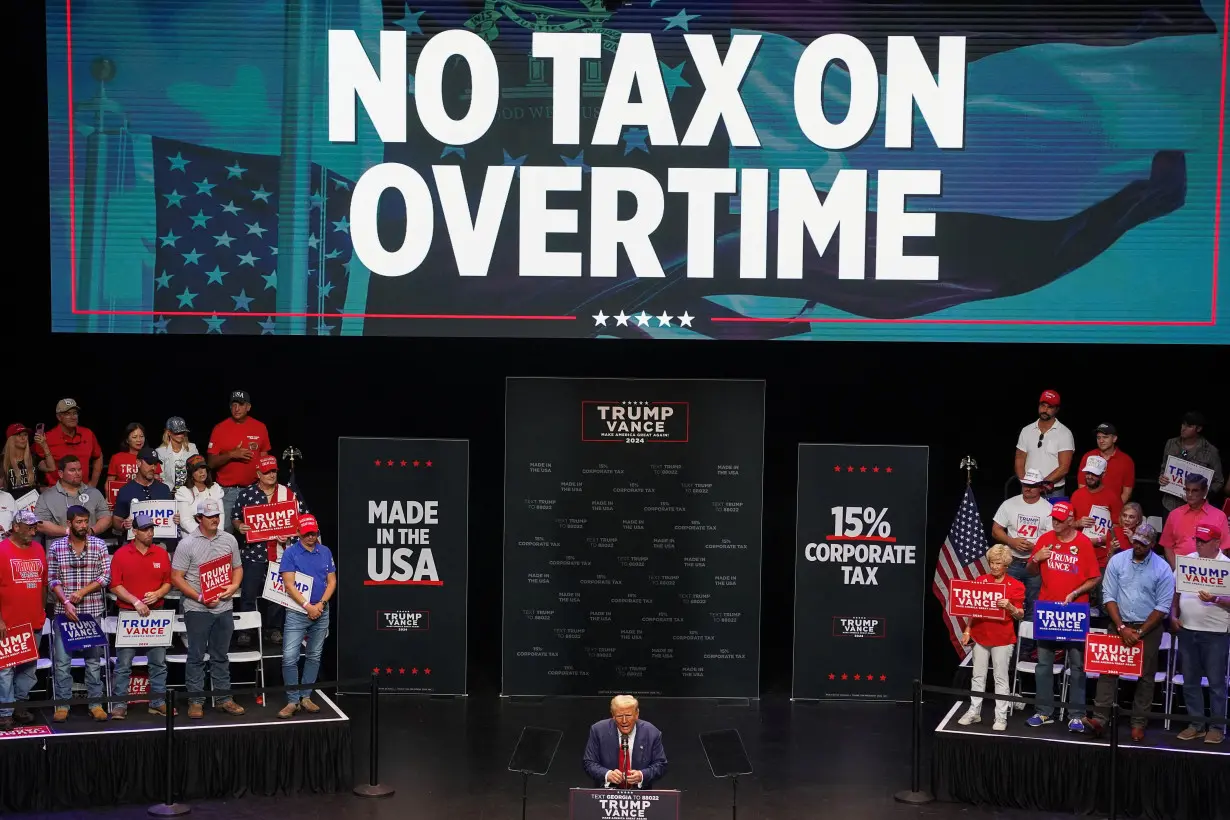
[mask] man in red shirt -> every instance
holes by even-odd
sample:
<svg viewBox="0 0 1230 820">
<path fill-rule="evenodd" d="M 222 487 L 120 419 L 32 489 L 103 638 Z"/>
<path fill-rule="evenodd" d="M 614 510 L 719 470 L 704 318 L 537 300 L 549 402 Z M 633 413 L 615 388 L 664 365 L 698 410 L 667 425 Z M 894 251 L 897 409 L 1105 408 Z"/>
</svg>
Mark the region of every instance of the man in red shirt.
<svg viewBox="0 0 1230 820">
<path fill-rule="evenodd" d="M 1109 469 L 1107 461 L 1099 455 L 1089 456 L 1083 470 L 1084 485 L 1075 491 L 1070 501 L 1077 518 L 1075 526 L 1083 532 L 1093 546 L 1099 567 L 1104 569 L 1110 557 L 1110 530 L 1120 520 L 1123 504 L 1120 495 L 1104 483 L 1103 476 Z"/>
<path fill-rule="evenodd" d="M 1101 575 L 1092 545 L 1087 537 L 1077 529 L 1075 511 L 1069 502 L 1059 502 L 1052 507 L 1053 531 L 1041 535 L 1028 562 L 1028 572 L 1042 576 L 1042 585 L 1038 600 L 1068 604 L 1089 604 L 1088 593 L 1099 584 Z M 1036 670 L 1037 712 L 1025 722 L 1031 728 L 1053 723 L 1054 704 L 1053 667 L 1056 651 L 1063 648 L 1070 677 L 1068 705 L 1069 731 L 1083 733 L 1086 729 L 1083 719 L 1086 713 L 1086 678 L 1083 661 L 1083 645 L 1075 642 L 1038 641 Z"/>
<path fill-rule="evenodd" d="M 237 390 L 231 394 L 230 417 L 216 425 L 211 434 L 207 451 L 209 468 L 215 471 L 215 482 L 223 488 L 223 527 L 232 532 L 232 511 L 240 493 L 244 488 L 256 482 L 256 457 L 272 450 L 266 426 L 249 415 L 251 407 L 250 395 L 245 391 Z"/>
<path fill-rule="evenodd" d="M 27 509 L 15 512 L 10 537 L 0 543 L 0 642 L 8 637 L 10 629 L 28 624 L 36 636 L 40 635 L 46 618 L 44 606 L 47 586 L 47 562 L 43 547 L 34 541 L 37 530 L 37 517 Z M 11 730 L 15 724 L 28 725 L 34 722 L 34 715 L 27 709 L 14 709 L 14 704 L 25 700 L 36 681 L 37 660 L 0 669 L 0 732 Z"/>
<path fill-rule="evenodd" d="M 1016 638 L 1015 624 L 1025 616 L 1025 588 L 1022 582 L 1006 574 L 1007 569 L 1013 562 L 1011 551 L 1004 545 L 996 544 L 987 551 L 986 559 L 991 572 L 975 579 L 976 583 L 1005 584 L 1005 595 L 996 602 L 1008 617 L 1001 620 L 986 618 L 972 618 L 962 637 L 962 643 L 968 647 L 973 642 L 973 669 L 971 689 L 975 692 L 984 691 L 988 661 L 992 663 L 996 695 L 1009 695 L 1009 669 Z M 969 709 L 957 722 L 964 726 L 980 722 L 982 698 L 976 695 L 971 697 Z M 1006 731 L 1010 702 L 996 699 L 993 730 Z"/>
<path fill-rule="evenodd" d="M 166 550 L 154 542 L 154 519 L 148 512 L 138 512 L 132 519 L 133 539 L 119 549 L 112 558 L 110 589 L 115 593 L 121 613 L 134 611 L 143 618 L 152 613 L 173 617 L 173 611 L 162 609 L 163 599 L 171 588 L 171 560 Z M 150 646 L 140 649 L 147 656 L 150 688 L 149 713 L 166 717 L 165 697 L 167 672 L 165 647 Z M 119 647 L 117 651 L 114 692 L 118 694 L 128 694 L 133 659 L 138 653 L 137 647 Z M 126 719 L 127 702 L 114 704 L 110 715 L 113 720 Z"/>
<path fill-rule="evenodd" d="M 79 406 L 73 398 L 60 399 L 56 406 L 56 414 L 59 424 L 45 433 L 46 448 L 50 451 L 53 462 L 58 463 L 66 455 L 76 455 L 83 466 L 83 474 L 88 469 L 89 478 L 86 482 L 89 486 L 98 487 L 103 467 L 103 455 L 96 436 L 87 428 L 78 426 Z M 54 486 L 59 478 L 59 472 L 55 470 L 45 473 L 46 486 Z M 47 455 L 44 447 L 35 444 L 35 452 L 41 460 Z"/>
<path fill-rule="evenodd" d="M 1136 479 L 1134 461 L 1128 455 L 1117 448 L 1118 435 L 1114 425 L 1104 422 L 1095 429 L 1097 448 L 1086 453 L 1082 456 L 1079 469 L 1084 472 L 1089 459 L 1096 456 L 1105 460 L 1107 465 L 1102 476 L 1103 485 L 1120 496 L 1120 503 L 1125 504 L 1130 500 Z"/>
</svg>

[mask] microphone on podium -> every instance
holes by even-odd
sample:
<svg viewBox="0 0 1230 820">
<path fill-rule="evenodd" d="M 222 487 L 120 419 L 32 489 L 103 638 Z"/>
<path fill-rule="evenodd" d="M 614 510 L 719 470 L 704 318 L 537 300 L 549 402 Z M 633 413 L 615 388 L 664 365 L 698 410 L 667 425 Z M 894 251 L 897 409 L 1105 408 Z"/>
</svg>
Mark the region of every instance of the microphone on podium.
<svg viewBox="0 0 1230 820">
<path fill-rule="evenodd" d="M 624 780 L 622 784 L 625 788 L 628 787 L 627 780 L 630 770 L 630 755 L 628 743 L 628 736 L 621 733 L 621 749 L 620 762 L 621 770 Z"/>
</svg>

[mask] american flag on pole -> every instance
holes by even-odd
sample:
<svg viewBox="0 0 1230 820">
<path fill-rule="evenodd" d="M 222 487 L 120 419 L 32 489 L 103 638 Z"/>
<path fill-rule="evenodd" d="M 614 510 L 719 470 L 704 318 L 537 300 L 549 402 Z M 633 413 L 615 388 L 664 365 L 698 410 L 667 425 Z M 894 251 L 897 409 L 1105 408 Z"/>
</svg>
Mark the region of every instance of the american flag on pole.
<svg viewBox="0 0 1230 820">
<path fill-rule="evenodd" d="M 959 619 L 947 614 L 949 583 L 954 579 L 971 581 L 990 571 L 985 556 L 988 545 L 972 489 L 968 486 L 953 524 L 940 552 L 931 589 L 945 609 L 945 620 L 950 639 L 958 653 L 963 657 L 970 651 L 961 645 L 960 636 L 962 629 Z"/>
</svg>

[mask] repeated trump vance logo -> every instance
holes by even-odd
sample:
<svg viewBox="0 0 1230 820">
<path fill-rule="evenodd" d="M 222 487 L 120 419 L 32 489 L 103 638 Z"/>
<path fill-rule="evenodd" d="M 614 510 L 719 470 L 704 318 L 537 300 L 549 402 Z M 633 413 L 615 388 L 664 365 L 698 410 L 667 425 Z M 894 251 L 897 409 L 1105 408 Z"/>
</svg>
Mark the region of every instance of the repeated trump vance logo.
<svg viewBox="0 0 1230 820">
<path fill-rule="evenodd" d="M 422 610 L 378 610 L 376 630 L 381 631 L 395 631 L 399 632 L 418 631 L 428 631 L 430 627 L 430 611 Z"/>
<path fill-rule="evenodd" d="M 689 431 L 689 402 L 672 401 L 624 400 L 620 401 L 582 400 L 582 440 L 589 442 L 617 442 L 636 444 L 651 442 L 660 443 L 687 443 Z"/>
<path fill-rule="evenodd" d="M 886 638 L 886 619 L 880 616 L 832 616 L 832 637 L 877 638 Z"/>
</svg>

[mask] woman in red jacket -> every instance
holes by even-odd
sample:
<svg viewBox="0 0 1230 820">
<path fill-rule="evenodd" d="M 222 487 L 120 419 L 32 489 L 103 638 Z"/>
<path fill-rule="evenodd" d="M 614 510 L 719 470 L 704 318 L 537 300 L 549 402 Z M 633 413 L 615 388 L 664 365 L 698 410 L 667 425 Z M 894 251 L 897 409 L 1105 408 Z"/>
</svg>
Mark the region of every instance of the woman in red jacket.
<svg viewBox="0 0 1230 820">
<path fill-rule="evenodd" d="M 973 660 L 972 691 L 985 691 L 986 675 L 989 662 L 993 669 L 995 691 L 997 695 L 1009 695 L 1009 669 L 1016 638 L 1015 623 L 1024 617 L 1025 588 L 1022 582 L 1005 574 L 1012 561 L 1012 554 L 1005 545 L 997 544 L 987 551 L 986 558 L 991 572 L 975 579 L 976 583 L 1005 584 L 1005 595 L 996 604 L 1009 616 L 1004 619 L 972 618 L 962 636 L 962 643 L 967 646 L 973 643 Z M 958 721 L 959 725 L 967 726 L 981 721 L 981 697 L 973 696 L 968 710 Z M 1010 701 L 996 700 L 993 729 L 997 731 L 1006 731 Z"/>
</svg>

